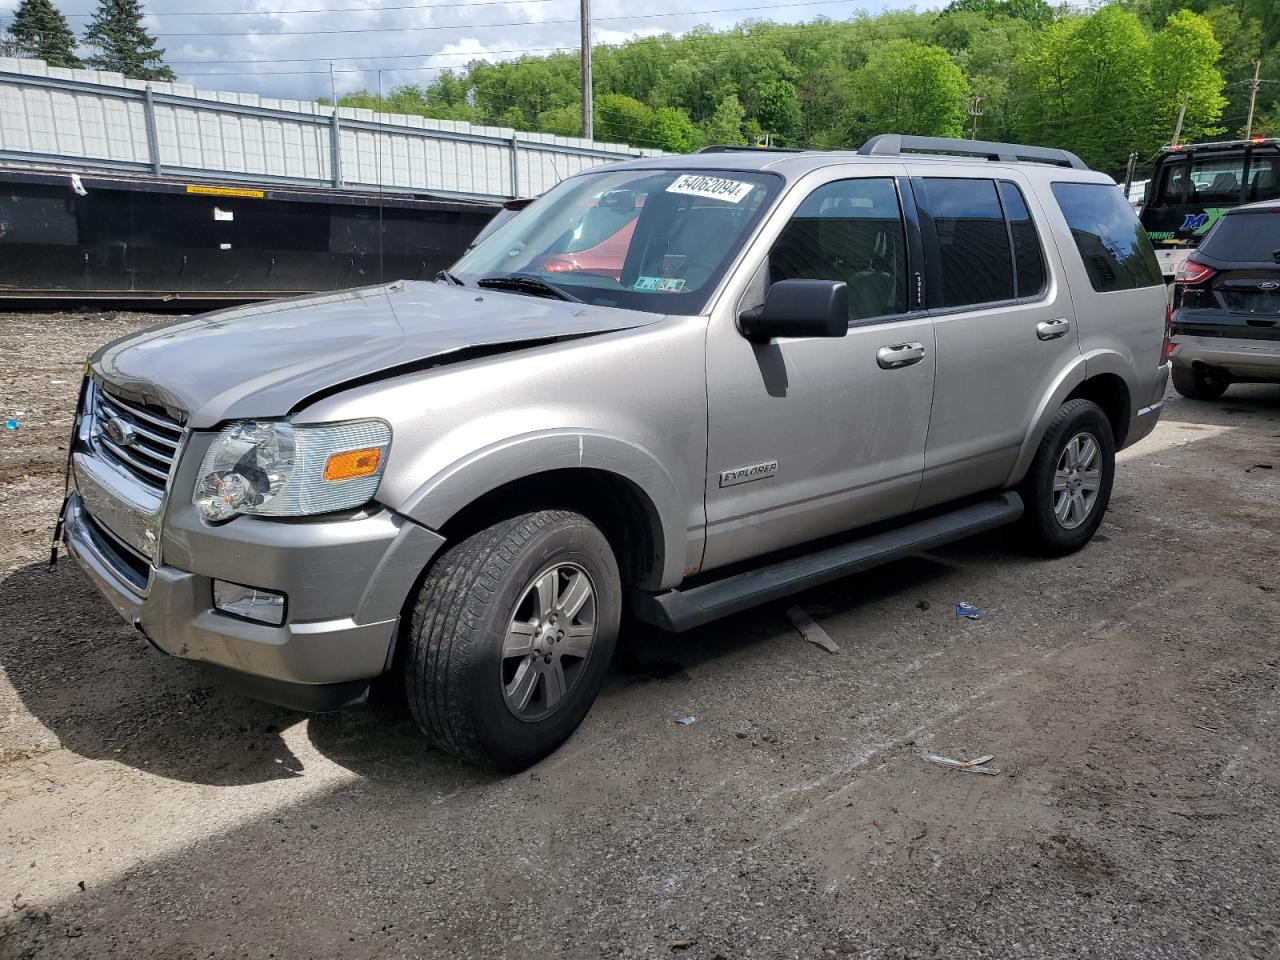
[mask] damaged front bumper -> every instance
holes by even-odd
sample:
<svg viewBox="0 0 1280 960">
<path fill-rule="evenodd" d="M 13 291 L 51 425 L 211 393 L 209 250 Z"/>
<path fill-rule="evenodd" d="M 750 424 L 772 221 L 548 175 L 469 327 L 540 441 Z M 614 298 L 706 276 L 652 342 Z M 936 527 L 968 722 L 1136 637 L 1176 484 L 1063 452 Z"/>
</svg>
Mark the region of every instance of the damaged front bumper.
<svg viewBox="0 0 1280 960">
<path fill-rule="evenodd" d="M 443 542 L 439 536 L 385 508 L 347 518 L 299 522 L 273 522 L 244 517 L 219 526 L 202 523 L 191 510 L 178 509 L 165 523 L 163 562 L 150 563 L 92 513 L 77 488 L 72 490 L 63 515 L 63 543 L 118 613 L 162 652 L 208 665 L 226 681 L 250 695 L 297 709 L 329 710 L 363 699 L 370 680 L 389 668 L 402 607 L 418 576 Z M 214 608 L 213 580 L 217 579 L 286 594 L 285 620 L 279 627 L 236 617 Z"/>
</svg>

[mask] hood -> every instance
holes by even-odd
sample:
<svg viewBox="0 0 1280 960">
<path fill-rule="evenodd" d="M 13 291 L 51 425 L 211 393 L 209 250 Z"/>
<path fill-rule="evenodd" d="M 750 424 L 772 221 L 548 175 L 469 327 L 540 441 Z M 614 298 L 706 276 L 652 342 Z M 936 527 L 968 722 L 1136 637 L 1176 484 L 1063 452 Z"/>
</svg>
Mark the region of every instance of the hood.
<svg viewBox="0 0 1280 960">
<path fill-rule="evenodd" d="M 352 381 L 425 362 L 474 355 L 471 351 L 501 349 L 558 338 L 600 334 L 655 323 L 662 316 L 479 288 L 404 281 L 387 285 L 217 311 L 140 332 L 102 347 L 91 359 L 96 375 L 126 395 L 166 408 L 190 426 L 203 429 L 229 419 L 285 416 L 313 395 Z"/>
</svg>

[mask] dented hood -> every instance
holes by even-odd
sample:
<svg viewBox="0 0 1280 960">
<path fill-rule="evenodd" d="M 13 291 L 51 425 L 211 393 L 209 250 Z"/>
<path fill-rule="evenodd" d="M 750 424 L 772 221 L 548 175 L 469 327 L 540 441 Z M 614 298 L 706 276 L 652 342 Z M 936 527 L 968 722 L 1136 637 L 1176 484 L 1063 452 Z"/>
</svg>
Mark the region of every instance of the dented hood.
<svg viewBox="0 0 1280 960">
<path fill-rule="evenodd" d="M 466 358 L 478 349 L 490 352 L 551 339 L 605 333 L 657 322 L 662 316 L 484 289 L 423 282 L 400 283 L 217 311 L 144 331 L 104 346 L 92 358 L 94 373 L 125 395 L 166 408 L 194 428 L 210 427 L 229 419 L 285 416 L 314 394 L 353 381 L 419 364 Z"/>
</svg>

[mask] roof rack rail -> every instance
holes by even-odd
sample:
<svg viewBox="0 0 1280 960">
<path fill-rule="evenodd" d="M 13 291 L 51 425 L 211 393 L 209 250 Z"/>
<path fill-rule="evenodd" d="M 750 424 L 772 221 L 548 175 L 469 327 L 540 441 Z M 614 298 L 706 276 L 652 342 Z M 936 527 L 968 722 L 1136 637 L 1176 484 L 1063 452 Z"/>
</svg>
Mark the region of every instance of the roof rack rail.
<svg viewBox="0 0 1280 960">
<path fill-rule="evenodd" d="M 793 148 L 773 146 L 760 146 L 717 144 L 703 147 L 696 151 L 699 154 L 729 153 L 736 152 L 766 152 L 797 153 L 806 152 L 799 148 Z"/>
<path fill-rule="evenodd" d="M 936 137 L 910 136 L 895 134 L 882 134 L 871 138 L 858 149 L 858 155 L 898 156 L 905 152 L 919 152 L 982 158 L 1004 162 L 1035 161 L 1081 169 L 1090 169 L 1076 154 L 1062 149 L 983 141 Z"/>
</svg>

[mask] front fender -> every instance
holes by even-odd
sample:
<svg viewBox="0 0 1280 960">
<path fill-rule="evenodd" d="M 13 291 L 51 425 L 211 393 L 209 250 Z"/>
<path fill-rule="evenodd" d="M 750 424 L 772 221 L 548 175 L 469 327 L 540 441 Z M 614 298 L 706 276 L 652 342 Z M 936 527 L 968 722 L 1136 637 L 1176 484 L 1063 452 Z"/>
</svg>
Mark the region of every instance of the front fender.
<svg viewBox="0 0 1280 960">
<path fill-rule="evenodd" d="M 1086 378 L 1088 369 L 1085 356 L 1076 356 L 1058 374 L 1043 394 L 1023 440 L 1014 466 L 1005 483 L 1006 488 L 1016 486 L 1025 475 L 1053 416 L 1066 399 Z"/>
<path fill-rule="evenodd" d="M 661 529 L 652 531 L 661 551 L 661 581 L 646 585 L 655 588 L 677 584 L 682 578 L 687 549 L 684 517 L 687 512 L 671 475 L 649 451 L 633 442 L 606 433 L 584 430 L 557 430 L 520 435 L 495 442 L 449 464 L 416 488 L 396 509 L 413 520 L 435 531 L 480 497 L 508 483 L 553 470 L 580 468 L 598 469 L 629 480 L 647 497 Z"/>
</svg>

